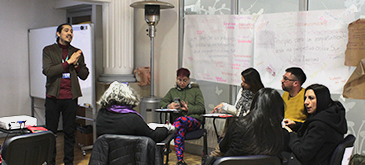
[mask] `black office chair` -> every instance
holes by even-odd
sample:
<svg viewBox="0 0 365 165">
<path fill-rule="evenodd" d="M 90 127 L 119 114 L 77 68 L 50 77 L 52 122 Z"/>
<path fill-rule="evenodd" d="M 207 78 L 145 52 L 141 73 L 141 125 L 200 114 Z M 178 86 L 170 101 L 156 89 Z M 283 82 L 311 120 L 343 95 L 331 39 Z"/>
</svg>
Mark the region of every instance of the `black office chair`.
<svg viewBox="0 0 365 165">
<path fill-rule="evenodd" d="M 185 136 L 185 140 L 194 140 L 199 139 L 202 137 L 204 137 L 203 142 L 203 148 L 202 159 L 203 159 L 207 152 L 207 132 L 205 128 L 204 129 L 205 118 L 203 118 L 203 120 L 201 124 L 201 128 L 198 129 L 190 132 L 187 132 Z M 163 140 L 165 141 L 165 140 L 169 139 L 169 141 L 166 141 L 164 147 L 165 147 L 162 153 L 162 156 L 166 156 L 165 165 L 167 165 L 169 160 L 169 154 L 171 151 L 169 147 L 168 146 L 173 138 L 173 137 Z"/>
<path fill-rule="evenodd" d="M 329 165 L 341 165 L 344 154 L 346 148 L 351 147 L 353 147 L 353 145 L 356 139 L 353 134 L 350 134 L 345 137 L 345 138 L 336 148 L 332 154 Z"/>
<path fill-rule="evenodd" d="M 161 154 L 162 150 L 161 145 L 163 146 L 166 144 L 158 143 L 156 144 L 151 138 L 143 136 L 123 135 L 104 134 L 95 141 L 88 165 L 117 165 L 124 164 L 147 165 L 158 165 L 162 164 L 162 159 Z M 170 138 L 172 139 L 172 135 Z"/>
<path fill-rule="evenodd" d="M 248 165 L 282 165 L 282 161 L 276 156 L 258 155 L 253 155 L 249 156 L 237 156 L 223 157 L 216 160 L 213 165 L 243 165 L 241 164 Z"/>
<path fill-rule="evenodd" d="M 203 149 L 202 158 L 204 158 L 204 157 L 207 153 L 207 131 L 204 127 L 205 122 L 205 118 L 203 118 L 203 120 L 201 122 L 201 128 L 198 129 L 190 132 L 187 132 L 185 136 L 185 140 L 192 140 L 201 139 L 199 138 L 203 137 Z"/>
<path fill-rule="evenodd" d="M 159 150 L 161 151 L 162 159 L 163 162 L 165 162 L 164 165 L 168 165 L 169 158 L 169 154 L 171 151 L 170 147 L 170 143 L 174 136 L 174 133 L 169 134 L 163 141 L 162 141 L 158 143 L 155 144 L 159 147 L 161 148 Z M 166 160 L 164 161 L 164 156 L 166 156 Z"/>
<path fill-rule="evenodd" d="M 2 165 L 6 165 L 40 165 L 51 160 L 53 155 L 55 143 L 55 135 L 50 131 L 46 131 L 42 132 L 29 134 L 26 134 L 12 137 L 5 141 L 1 154 L 3 159 Z"/>
</svg>

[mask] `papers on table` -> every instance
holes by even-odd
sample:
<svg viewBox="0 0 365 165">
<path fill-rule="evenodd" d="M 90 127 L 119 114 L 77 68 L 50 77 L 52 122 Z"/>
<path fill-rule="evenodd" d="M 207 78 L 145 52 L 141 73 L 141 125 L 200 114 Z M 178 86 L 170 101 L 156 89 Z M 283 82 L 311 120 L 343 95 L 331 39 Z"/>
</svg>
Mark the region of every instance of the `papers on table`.
<svg viewBox="0 0 365 165">
<path fill-rule="evenodd" d="M 177 109 L 176 109 L 155 109 L 156 112 L 172 112 L 177 113 L 181 111 Z"/>
<path fill-rule="evenodd" d="M 164 124 L 154 123 L 150 123 L 148 124 L 147 124 L 150 128 L 154 130 L 158 127 L 163 127 L 166 125 Z"/>
<path fill-rule="evenodd" d="M 226 114 L 216 113 L 212 113 L 210 114 L 205 114 L 202 116 L 207 117 L 216 117 L 219 118 L 217 117 L 224 118 L 233 117 L 233 115 L 231 114 Z"/>
</svg>

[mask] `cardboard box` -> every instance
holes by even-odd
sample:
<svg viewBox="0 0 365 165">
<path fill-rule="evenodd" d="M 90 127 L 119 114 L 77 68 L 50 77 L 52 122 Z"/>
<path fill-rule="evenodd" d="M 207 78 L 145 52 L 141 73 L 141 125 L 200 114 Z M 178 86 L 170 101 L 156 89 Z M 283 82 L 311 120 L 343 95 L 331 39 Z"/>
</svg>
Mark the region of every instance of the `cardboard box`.
<svg viewBox="0 0 365 165">
<path fill-rule="evenodd" d="M 93 137 L 92 126 L 90 125 L 86 126 L 85 126 L 82 128 L 87 127 L 91 127 L 91 131 L 90 133 L 90 128 L 86 131 L 79 127 L 78 128 L 76 132 L 76 142 L 78 145 L 78 146 L 82 147 L 86 146 L 93 145 Z"/>
</svg>

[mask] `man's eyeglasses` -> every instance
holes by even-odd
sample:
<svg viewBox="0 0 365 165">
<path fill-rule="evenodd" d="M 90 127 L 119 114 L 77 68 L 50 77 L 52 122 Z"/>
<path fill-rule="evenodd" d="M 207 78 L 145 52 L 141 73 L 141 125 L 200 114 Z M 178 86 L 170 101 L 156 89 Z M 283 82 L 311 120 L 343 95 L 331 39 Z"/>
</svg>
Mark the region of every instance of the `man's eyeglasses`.
<svg viewBox="0 0 365 165">
<path fill-rule="evenodd" d="M 287 78 L 289 77 L 283 76 L 283 80 L 286 81 L 297 81 L 299 80 L 291 79 Z"/>
</svg>

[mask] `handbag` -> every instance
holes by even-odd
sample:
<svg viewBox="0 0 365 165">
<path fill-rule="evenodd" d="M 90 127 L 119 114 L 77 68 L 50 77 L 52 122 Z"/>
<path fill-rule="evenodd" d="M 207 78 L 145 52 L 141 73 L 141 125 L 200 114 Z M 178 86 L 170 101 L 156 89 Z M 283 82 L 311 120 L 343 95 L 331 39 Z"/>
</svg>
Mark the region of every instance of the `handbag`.
<svg viewBox="0 0 365 165">
<path fill-rule="evenodd" d="M 134 71 L 134 75 L 137 81 L 137 84 L 140 86 L 144 86 L 150 84 L 150 67 L 139 67 L 141 68 L 136 68 Z"/>
</svg>

